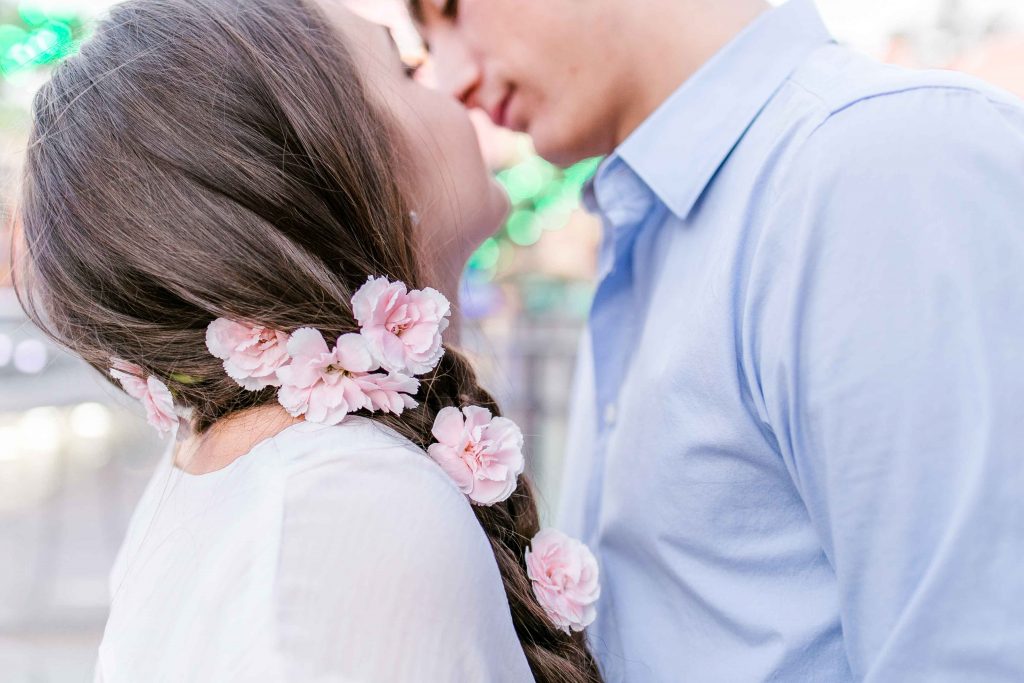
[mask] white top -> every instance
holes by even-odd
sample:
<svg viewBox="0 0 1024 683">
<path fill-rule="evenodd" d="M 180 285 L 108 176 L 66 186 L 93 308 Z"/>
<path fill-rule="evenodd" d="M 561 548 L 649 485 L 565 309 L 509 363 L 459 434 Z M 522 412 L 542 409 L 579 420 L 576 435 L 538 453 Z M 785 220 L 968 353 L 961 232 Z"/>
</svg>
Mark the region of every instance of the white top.
<svg viewBox="0 0 1024 683">
<path fill-rule="evenodd" d="M 111 575 L 112 606 L 97 662 L 96 683 L 342 683 L 534 681 L 515 631 L 495 558 L 468 501 L 438 466 L 408 440 L 368 419 L 351 417 L 336 428 L 302 422 L 261 443 L 221 471 L 193 476 L 173 466 L 172 453 L 162 460 L 137 507 Z"/>
</svg>

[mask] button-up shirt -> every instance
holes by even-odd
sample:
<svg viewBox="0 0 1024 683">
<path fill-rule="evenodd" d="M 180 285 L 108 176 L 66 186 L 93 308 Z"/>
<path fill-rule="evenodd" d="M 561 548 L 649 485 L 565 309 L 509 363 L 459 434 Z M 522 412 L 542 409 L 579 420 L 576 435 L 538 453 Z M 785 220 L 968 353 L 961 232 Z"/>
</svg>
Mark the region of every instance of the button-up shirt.
<svg viewBox="0 0 1024 683">
<path fill-rule="evenodd" d="M 603 163 L 586 195 L 605 223 L 599 284 L 580 354 L 560 522 L 588 543 L 599 558 L 604 586 L 590 640 L 609 681 L 660 682 L 1024 681 L 1024 110 L 1018 100 L 963 75 L 886 67 L 832 41 L 810 0 L 796 0 L 759 17 L 674 93 Z"/>
</svg>

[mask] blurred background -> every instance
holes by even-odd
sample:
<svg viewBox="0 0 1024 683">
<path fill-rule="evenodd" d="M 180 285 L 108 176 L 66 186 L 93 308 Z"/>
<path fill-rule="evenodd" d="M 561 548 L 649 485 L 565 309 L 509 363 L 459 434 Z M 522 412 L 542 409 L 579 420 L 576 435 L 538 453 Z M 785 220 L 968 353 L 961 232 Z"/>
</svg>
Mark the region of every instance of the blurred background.
<svg viewBox="0 0 1024 683">
<path fill-rule="evenodd" d="M 10 286 L 8 225 L 16 210 L 19 167 L 27 134 L 30 99 L 51 68 L 87 37 L 91 21 L 112 3 L 101 0 L 0 0 L 0 277 L 0 683 L 67 683 L 91 680 L 93 661 L 107 610 L 106 578 L 134 505 L 163 447 L 131 406 L 80 363 L 51 346 L 24 319 Z M 594 159 L 563 170 L 537 159 L 527 139 L 493 129 L 482 117 L 475 117 L 485 156 L 516 207 L 504 229 L 476 253 L 466 271 L 461 298 L 466 317 L 465 339 L 489 386 L 528 436 L 529 457 L 547 515 L 554 508 L 575 346 L 589 306 L 600 227 L 578 209 L 579 191 L 599 163 Z M 1024 4 L 1019 0 L 818 0 L 818 4 L 836 36 L 884 60 L 905 66 L 962 69 L 1024 97 Z M 397 0 L 350 0 L 356 10 L 392 28 L 403 51 L 410 60 L 422 59 L 421 47 Z"/>
</svg>

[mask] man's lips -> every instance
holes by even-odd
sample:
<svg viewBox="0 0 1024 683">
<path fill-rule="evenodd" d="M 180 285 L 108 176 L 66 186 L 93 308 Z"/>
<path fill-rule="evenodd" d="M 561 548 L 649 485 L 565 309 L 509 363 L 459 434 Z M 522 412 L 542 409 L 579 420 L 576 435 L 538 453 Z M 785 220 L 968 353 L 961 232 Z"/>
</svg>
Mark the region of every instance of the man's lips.
<svg viewBox="0 0 1024 683">
<path fill-rule="evenodd" d="M 508 127 L 508 116 L 509 106 L 515 91 L 514 88 L 510 88 L 501 101 L 488 112 L 494 124 L 501 127 Z"/>
</svg>

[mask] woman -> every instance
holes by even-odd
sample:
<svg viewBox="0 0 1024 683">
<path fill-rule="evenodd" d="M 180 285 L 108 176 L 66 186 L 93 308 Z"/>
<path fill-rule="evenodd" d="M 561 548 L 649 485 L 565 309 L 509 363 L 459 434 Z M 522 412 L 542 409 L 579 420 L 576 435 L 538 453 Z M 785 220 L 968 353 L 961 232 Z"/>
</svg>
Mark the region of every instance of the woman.
<svg viewBox="0 0 1024 683">
<path fill-rule="evenodd" d="M 113 572 L 111 610 L 95 678 L 106 683 L 280 681 L 600 681 L 580 631 L 593 619 L 597 569 L 585 548 L 551 530 L 540 531 L 533 496 L 522 472 L 521 436 L 480 386 L 464 357 L 440 341 L 449 321 L 447 299 L 427 283 L 451 293 L 466 257 L 503 220 L 507 202 L 485 172 L 471 128 L 458 106 L 410 80 L 386 31 L 331 5 L 315 7 L 298 0 L 134 0 L 116 8 L 77 55 L 62 65 L 37 97 L 23 202 L 24 265 L 17 284 L 27 308 L 49 332 L 143 403 L 154 426 L 179 436 L 139 504 Z"/>
</svg>

